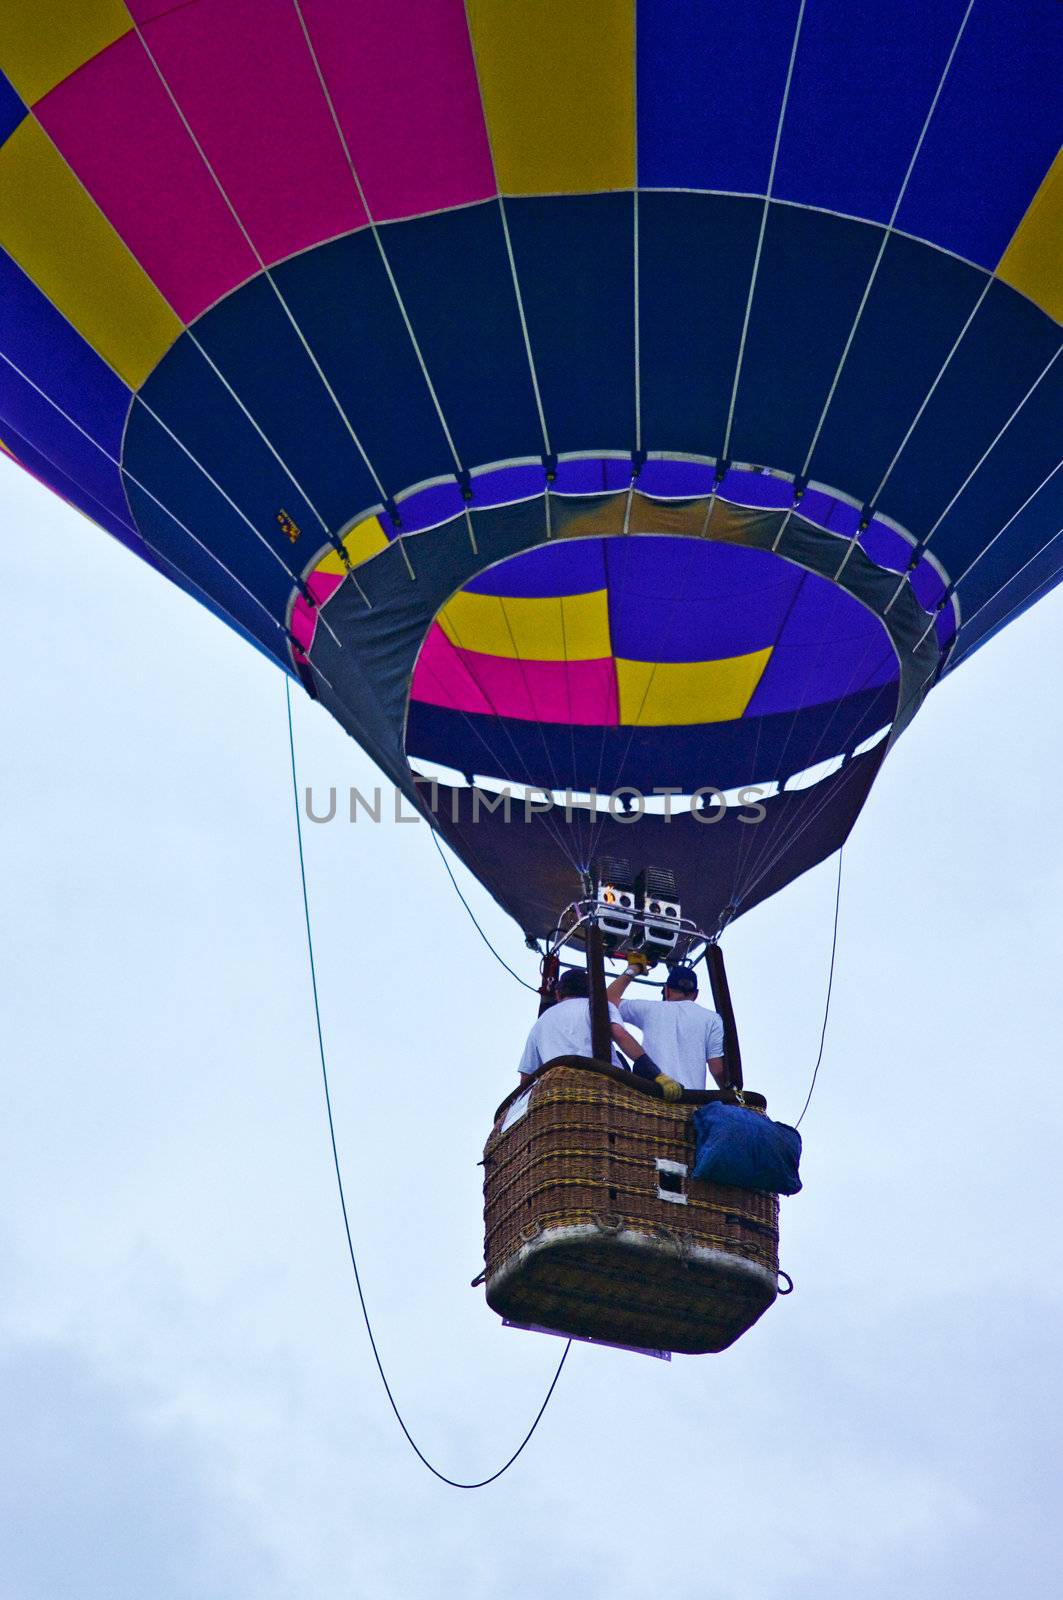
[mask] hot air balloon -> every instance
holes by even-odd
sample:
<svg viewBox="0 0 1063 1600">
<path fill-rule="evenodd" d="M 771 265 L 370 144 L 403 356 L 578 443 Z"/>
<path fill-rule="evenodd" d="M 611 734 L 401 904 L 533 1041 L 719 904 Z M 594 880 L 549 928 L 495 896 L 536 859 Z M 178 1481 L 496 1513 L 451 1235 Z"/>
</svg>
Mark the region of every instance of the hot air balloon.
<svg viewBox="0 0 1063 1600">
<path fill-rule="evenodd" d="M 1059 96 L 1063 16 L 1056 0 L 720 0 L 521 0 L 78 0 L 8 0 L 0 26 L 0 439 L 8 454 L 301 681 L 433 823 L 529 938 L 547 938 L 597 858 L 631 858 L 674 876 L 696 925 L 710 930 L 781 889 L 844 842 L 886 754 L 936 684 L 1063 574 L 1060 482 Z"/>
</svg>

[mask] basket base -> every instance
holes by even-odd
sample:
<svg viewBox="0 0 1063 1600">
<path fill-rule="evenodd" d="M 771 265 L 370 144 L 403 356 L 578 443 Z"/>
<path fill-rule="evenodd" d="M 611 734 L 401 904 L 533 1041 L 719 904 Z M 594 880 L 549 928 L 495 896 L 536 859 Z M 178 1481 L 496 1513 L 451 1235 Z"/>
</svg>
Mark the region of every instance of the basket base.
<svg viewBox="0 0 1063 1600">
<path fill-rule="evenodd" d="M 486 1299 L 491 1308 L 507 1319 L 615 1344 L 693 1354 L 724 1351 L 752 1326 L 777 1297 L 777 1278 L 762 1265 L 725 1251 L 658 1237 L 629 1228 L 606 1232 L 594 1223 L 547 1228 L 526 1244 L 486 1281 Z"/>
</svg>

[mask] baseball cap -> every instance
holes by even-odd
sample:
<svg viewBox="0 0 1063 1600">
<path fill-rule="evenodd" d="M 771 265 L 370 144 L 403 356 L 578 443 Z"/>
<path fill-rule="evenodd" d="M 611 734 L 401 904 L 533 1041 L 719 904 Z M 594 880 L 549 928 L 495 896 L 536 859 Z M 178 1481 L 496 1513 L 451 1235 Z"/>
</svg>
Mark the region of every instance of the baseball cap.
<svg viewBox="0 0 1063 1600">
<path fill-rule="evenodd" d="M 667 978 L 664 986 L 683 993 L 695 993 L 698 989 L 697 977 L 693 968 L 689 964 L 683 963 L 669 968 Z"/>
<path fill-rule="evenodd" d="M 587 971 L 577 968 L 565 969 L 558 981 L 556 993 L 563 998 L 584 998 L 589 996 L 589 983 Z"/>
</svg>

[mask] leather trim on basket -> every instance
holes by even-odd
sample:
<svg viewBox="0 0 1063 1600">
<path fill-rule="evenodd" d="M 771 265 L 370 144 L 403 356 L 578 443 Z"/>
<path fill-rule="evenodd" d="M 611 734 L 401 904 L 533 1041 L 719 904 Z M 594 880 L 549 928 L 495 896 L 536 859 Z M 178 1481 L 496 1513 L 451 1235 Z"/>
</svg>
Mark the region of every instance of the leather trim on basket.
<svg viewBox="0 0 1063 1600">
<path fill-rule="evenodd" d="M 532 1084 L 519 1084 L 501 1103 L 495 1111 L 495 1121 L 504 1114 L 512 1101 L 542 1079 L 552 1068 L 560 1066 L 582 1069 L 608 1079 L 639 1094 L 660 1100 L 664 1098 L 660 1086 L 630 1072 L 592 1058 L 561 1056 L 544 1063 L 533 1076 Z M 743 1089 L 741 1101 L 733 1089 L 700 1091 L 684 1090 L 680 1100 L 669 1104 L 675 1105 L 698 1106 L 718 1101 L 730 1104 L 743 1104 L 757 1110 L 765 1111 L 767 1104 L 764 1095 Z"/>
</svg>

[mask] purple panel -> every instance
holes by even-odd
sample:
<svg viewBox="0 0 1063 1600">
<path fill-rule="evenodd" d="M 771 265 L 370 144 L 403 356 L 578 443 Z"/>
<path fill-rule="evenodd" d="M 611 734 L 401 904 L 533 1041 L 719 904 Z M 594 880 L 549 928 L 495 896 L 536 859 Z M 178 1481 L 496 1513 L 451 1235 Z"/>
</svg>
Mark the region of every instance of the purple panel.
<svg viewBox="0 0 1063 1600">
<path fill-rule="evenodd" d="M 806 492 L 799 505 L 800 515 L 820 527 L 850 540 L 857 531 L 860 520 L 859 509 L 840 499 L 822 491 L 810 488 Z"/>
<path fill-rule="evenodd" d="M 900 572 L 906 568 L 911 557 L 913 547 L 910 542 L 894 530 L 874 520 L 861 534 L 860 544 L 868 556 L 876 565 L 889 570 Z"/>
<path fill-rule="evenodd" d="M 638 480 L 638 489 L 646 495 L 664 498 L 694 498 L 710 494 L 713 488 L 715 469 L 712 465 L 692 462 L 651 459 L 646 462 Z"/>
<path fill-rule="evenodd" d="M 915 167 L 896 226 L 942 246 L 990 270 L 994 269 L 1059 149 L 1059 85 L 1063 71 L 1063 9 L 1057 0 L 980 0 L 974 7 Z"/>
<path fill-rule="evenodd" d="M 610 590 L 610 628 L 615 656 L 640 661 L 679 662 L 716 660 L 764 649 L 773 642 L 802 583 L 802 573 L 770 553 L 686 539 L 614 540 L 605 548 Z"/>
<path fill-rule="evenodd" d="M 401 520 L 401 530 L 396 530 L 387 514 L 380 516 L 381 524 L 390 539 L 398 532 L 409 533 L 438 525 L 464 513 L 464 503 L 458 483 L 449 481 L 444 483 L 430 486 L 411 495 L 397 504 Z"/>
<path fill-rule="evenodd" d="M 50 483 L 56 471 L 80 486 L 85 496 L 120 520 L 129 523 L 130 515 L 118 466 L 105 452 L 92 443 L 34 389 L 5 364 L 0 364 L 0 438 L 9 430 L 27 441 L 51 467 L 42 474 Z M 69 497 L 68 489 L 59 489 L 60 493 Z M 97 511 L 88 511 L 90 516 L 97 517 Z"/>
<path fill-rule="evenodd" d="M 939 644 L 943 650 L 949 644 L 956 632 L 956 621 L 954 609 L 951 605 L 938 614 L 935 624 L 935 628 Z"/>
<path fill-rule="evenodd" d="M 556 478 L 553 487 L 556 493 L 581 495 L 616 491 L 625 489 L 631 484 L 632 472 L 630 458 L 593 458 L 559 461 Z"/>
<path fill-rule="evenodd" d="M 668 0 L 641 0 L 637 8 L 638 126 L 638 167 L 641 186 L 672 187 L 763 194 L 767 182 L 789 58 L 799 12 L 798 0 Z"/>
<path fill-rule="evenodd" d="M 945 586 L 938 572 L 929 561 L 923 560 L 910 576 L 909 581 L 919 603 L 928 612 L 932 610 L 940 600 L 945 590 Z"/>
<path fill-rule="evenodd" d="M 113 457 L 119 457 L 123 429 L 131 397 L 131 391 L 5 252 L 0 251 L 0 302 L 3 306 L 3 351 L 7 358 Z M 67 433 L 74 431 L 55 410 L 52 428 Z M 40 447 L 47 450 L 46 435 Z"/>
<path fill-rule="evenodd" d="M 78 509 L 90 520 L 107 531 L 137 555 L 153 566 L 158 565 L 155 556 L 134 528 L 127 506 L 122 516 L 116 515 L 112 509 L 95 498 L 83 482 L 72 479 L 50 460 L 5 423 L 0 430 L 13 460 L 43 485 Z"/>
<path fill-rule="evenodd" d="M 740 504 L 768 508 L 787 508 L 793 504 L 793 486 L 789 481 L 764 473 L 745 472 L 732 469 L 727 472 L 719 488 L 720 497 Z"/>
<path fill-rule="evenodd" d="M 545 598 L 588 593 L 604 589 L 606 580 L 603 541 L 597 539 L 583 540 L 573 539 L 561 541 L 515 556 L 473 579 L 464 586 L 470 592 L 516 598 Z"/>
<path fill-rule="evenodd" d="M 747 717 L 823 704 L 890 682 L 899 672 L 895 654 L 880 622 L 859 603 L 826 581 L 809 575 L 805 580 L 782 633 L 746 711 Z"/>
<path fill-rule="evenodd" d="M 888 638 L 882 624 L 857 600 L 825 578 L 807 573 L 800 593 L 788 617 L 783 642 L 789 645 L 817 644 L 826 638 L 836 642 L 844 639 L 861 645 L 872 639 L 881 639 L 888 647 Z"/>
<path fill-rule="evenodd" d="M 471 483 L 475 505 L 497 505 L 535 497 L 544 493 L 546 486 L 545 468 L 540 464 L 530 464 L 506 466 L 474 476 Z"/>
<path fill-rule="evenodd" d="M 778 198 L 886 223 L 891 212 L 966 7 L 965 0 L 851 0 L 818 0 L 806 9 L 773 190 Z"/>
</svg>

